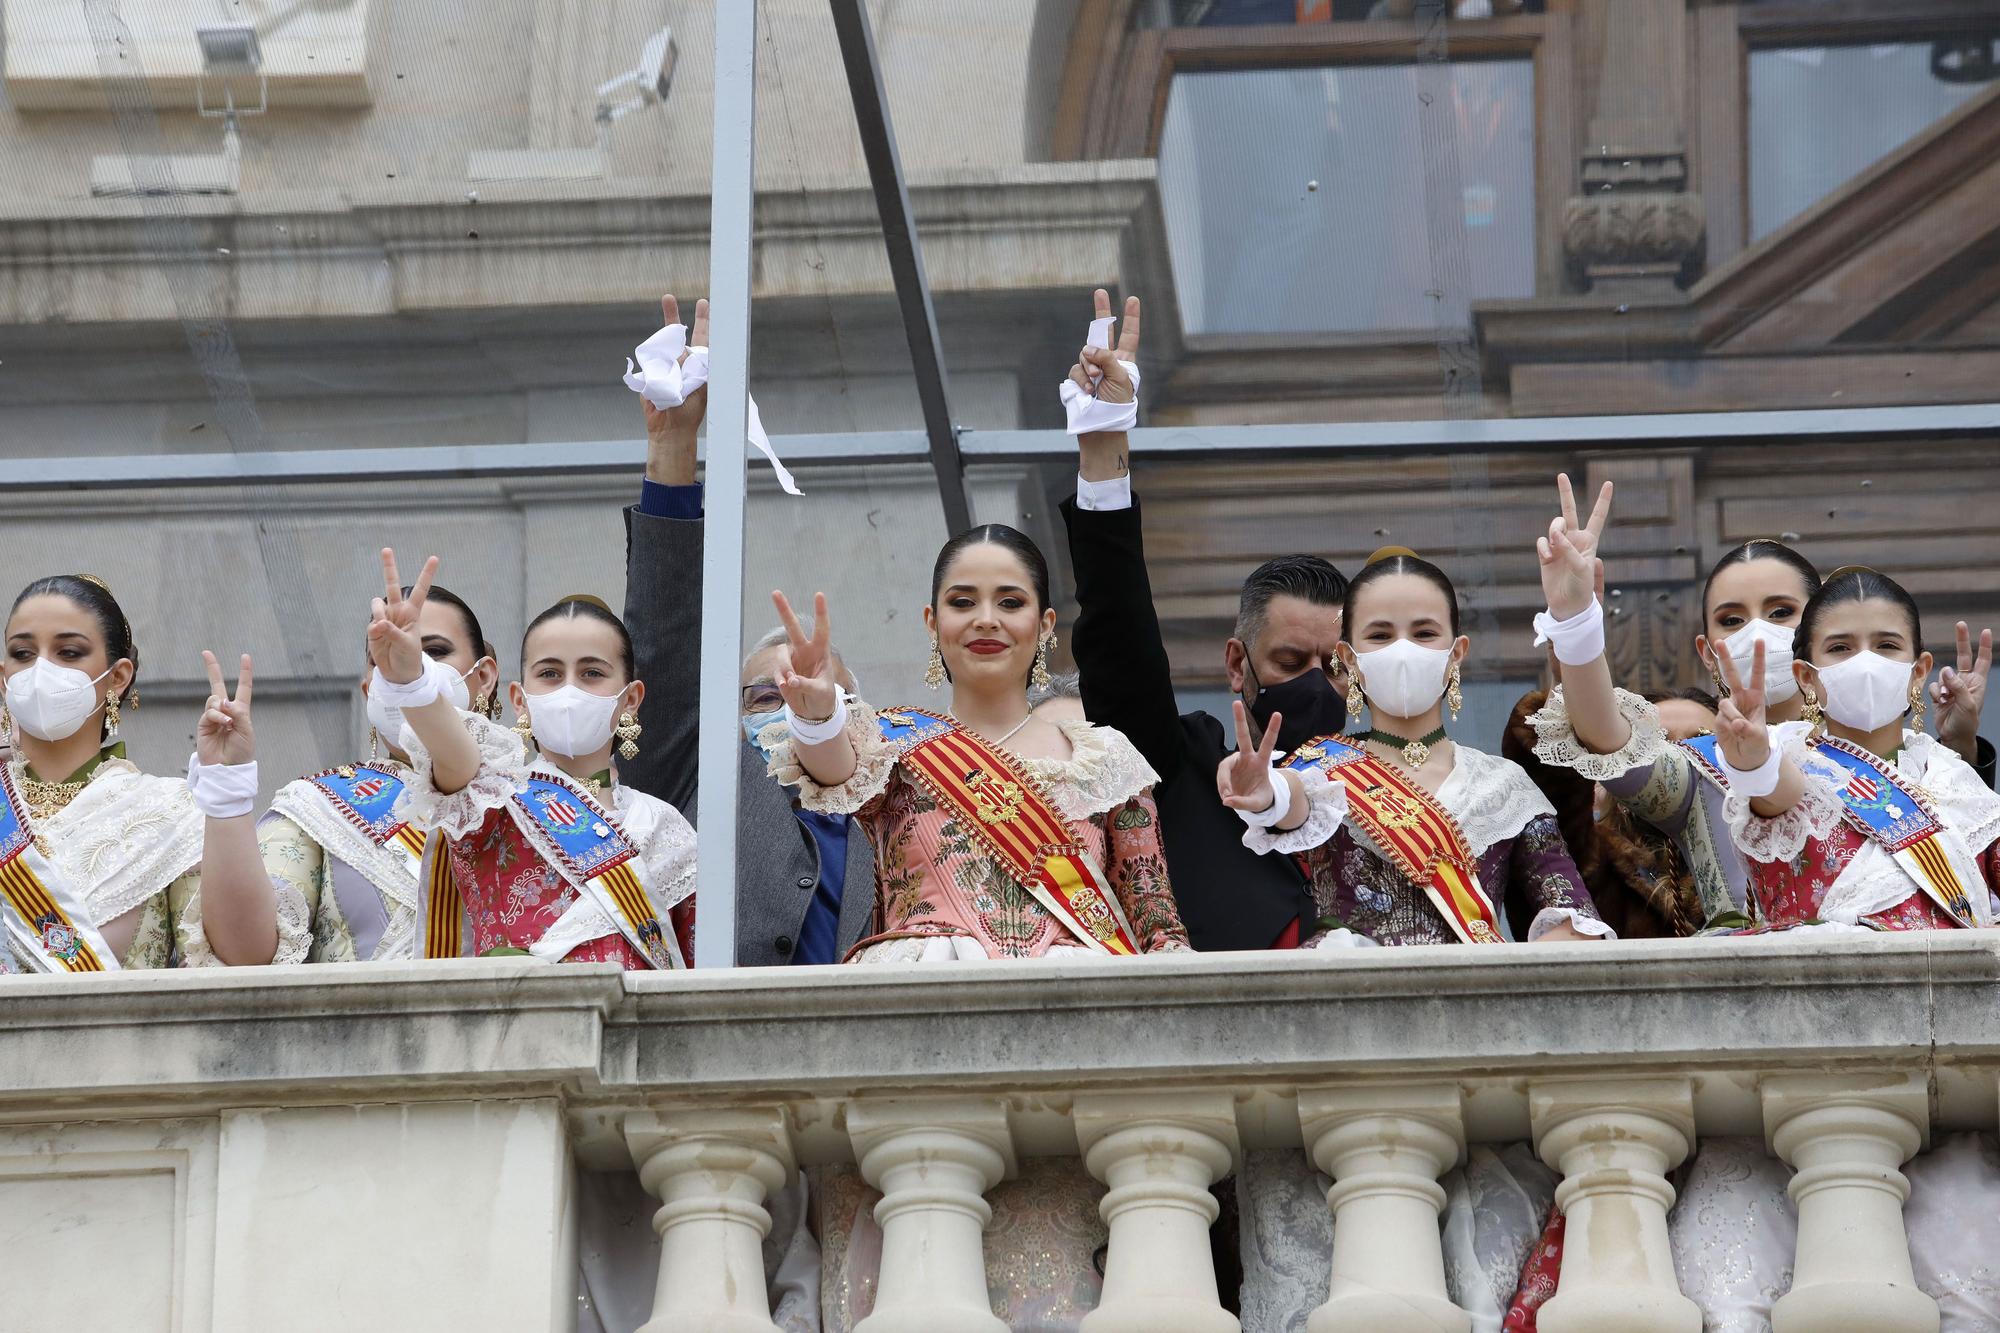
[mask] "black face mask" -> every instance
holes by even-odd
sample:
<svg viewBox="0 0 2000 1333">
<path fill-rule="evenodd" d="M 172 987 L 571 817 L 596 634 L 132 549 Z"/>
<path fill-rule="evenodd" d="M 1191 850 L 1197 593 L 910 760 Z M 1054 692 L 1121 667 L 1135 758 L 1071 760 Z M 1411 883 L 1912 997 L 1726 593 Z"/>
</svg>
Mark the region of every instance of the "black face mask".
<svg viewBox="0 0 2000 1333">
<path fill-rule="evenodd" d="M 1273 714 L 1283 714 L 1277 741 L 1278 753 L 1288 753 L 1315 737 L 1341 734 L 1346 724 L 1345 701 L 1322 669 L 1315 665 L 1289 680 L 1267 687 L 1259 684 L 1247 658 L 1244 667 L 1251 682 L 1257 685 L 1257 694 L 1245 704 L 1258 729 L 1257 740 Z"/>
</svg>

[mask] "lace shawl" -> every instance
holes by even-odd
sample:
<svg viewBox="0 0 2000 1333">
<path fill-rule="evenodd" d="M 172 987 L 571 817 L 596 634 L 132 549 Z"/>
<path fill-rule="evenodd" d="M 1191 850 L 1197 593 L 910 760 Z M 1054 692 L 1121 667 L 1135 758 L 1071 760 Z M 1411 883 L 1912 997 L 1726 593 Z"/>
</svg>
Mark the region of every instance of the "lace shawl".
<svg viewBox="0 0 2000 1333">
<path fill-rule="evenodd" d="M 432 757 L 406 722 L 398 745 L 410 758 L 411 771 L 394 808 L 396 816 L 422 828 L 459 840 L 479 829 L 489 811 L 506 807 L 527 777 L 531 765 L 517 734 L 478 714 L 461 710 L 460 715 L 480 753 L 479 767 L 465 788 L 450 794 L 440 793 L 432 783 Z"/>
<path fill-rule="evenodd" d="M 1631 730 L 1627 740 L 1616 752 L 1598 753 L 1586 749 L 1576 736 L 1568 716 L 1563 689 L 1559 686 L 1550 691 L 1543 706 L 1526 720 L 1537 736 L 1533 754 L 1545 763 L 1577 772 L 1579 776 L 1598 782 L 1613 780 L 1657 761 L 1670 747 L 1656 706 L 1639 695 L 1620 689 L 1614 690 L 1618 713 Z"/>
<path fill-rule="evenodd" d="M 69 806 L 35 825 L 57 867 L 82 893 L 96 924 L 115 921 L 201 864 L 204 824 L 182 779 L 144 774 L 127 759 L 104 759 Z M 24 777 L 25 761 L 18 753 L 9 766 L 17 791 Z"/>
<path fill-rule="evenodd" d="M 1556 814 L 1551 804 L 1522 769 L 1509 760 L 1460 744 L 1454 746 L 1454 769 L 1436 794 L 1436 801 L 1456 818 L 1472 855 L 1477 858 L 1496 843 L 1516 837 L 1533 819 Z M 1288 832 L 1247 829 L 1243 843 L 1254 851 L 1305 852 L 1326 842 L 1347 818 L 1347 790 L 1318 769 L 1300 775 L 1311 807 L 1304 825 Z M 1387 853 L 1356 825 L 1350 831 L 1358 844 L 1386 860 Z"/>
</svg>

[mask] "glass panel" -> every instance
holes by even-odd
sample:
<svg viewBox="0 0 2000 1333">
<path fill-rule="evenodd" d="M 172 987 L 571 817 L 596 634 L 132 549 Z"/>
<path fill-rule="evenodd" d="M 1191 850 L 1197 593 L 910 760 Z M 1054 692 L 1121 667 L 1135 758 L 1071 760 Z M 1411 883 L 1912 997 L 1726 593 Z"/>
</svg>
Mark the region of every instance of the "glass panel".
<svg viewBox="0 0 2000 1333">
<path fill-rule="evenodd" d="M 1408 19 L 1416 15 L 1420 0 L 1142 0 L 1138 22 L 1145 27 L 1218 27 L 1291 24 L 1306 25 L 1375 19 Z M 1454 18 L 1467 20 L 1523 13 L 1539 14 L 1545 11 L 1545 0 L 1452 0 L 1450 8 Z"/>
<path fill-rule="evenodd" d="M 1437 322 L 1438 240 L 1456 230 L 1437 213 L 1450 206 L 1462 214 L 1466 270 L 1473 299 L 1533 295 L 1535 280 L 1534 70 L 1531 60 L 1453 63 L 1448 74 L 1454 137 L 1444 145 L 1427 144 L 1414 108 L 1431 76 L 1413 65 L 1181 74 L 1172 83 L 1160 153 L 1161 192 L 1182 317 L 1189 334 L 1427 330 Z"/>
<path fill-rule="evenodd" d="M 1958 106 L 1988 90 L 1993 85 L 1955 77 L 1966 63 L 1965 42 L 1957 40 L 1846 46 L 1796 47 L 1752 51 L 1749 62 L 1751 224 L 1753 238 L 1762 238 L 1806 210 Z M 1974 50 L 1993 47 L 1983 38 L 1972 44 Z"/>
</svg>

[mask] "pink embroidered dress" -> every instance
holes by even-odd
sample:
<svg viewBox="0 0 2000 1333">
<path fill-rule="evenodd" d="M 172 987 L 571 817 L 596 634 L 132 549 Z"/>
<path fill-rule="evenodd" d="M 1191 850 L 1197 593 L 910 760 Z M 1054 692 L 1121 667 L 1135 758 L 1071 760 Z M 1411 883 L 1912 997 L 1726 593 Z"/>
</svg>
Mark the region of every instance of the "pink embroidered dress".
<svg viewBox="0 0 2000 1333">
<path fill-rule="evenodd" d="M 614 782 L 598 792 L 571 779 L 544 758 L 529 759 L 515 733 L 473 713 L 461 713 L 481 753 L 480 768 L 466 788 L 446 796 L 432 785 L 430 756 L 406 725 L 400 744 L 411 757 L 412 771 L 396 813 L 428 831 L 442 834 L 469 925 L 469 952 L 523 951 L 551 962 L 615 962 L 630 970 L 651 970 L 656 964 L 630 942 L 609 908 L 579 888 L 545 853 L 544 842 L 531 834 L 515 799 L 532 775 L 552 776 L 587 792 L 637 850 L 633 863 L 657 922 L 672 935 L 682 966 L 693 963 L 695 846 L 693 829 L 672 805 Z"/>
<path fill-rule="evenodd" d="M 1809 748 L 1804 723 L 1778 727 L 1776 740 L 1805 773 L 1805 792 L 1797 804 L 1774 820 L 1754 815 L 1747 800 L 1731 792 L 1724 804 L 1725 817 L 1748 866 L 1749 888 L 1760 917 L 1775 929 L 1816 921 L 1846 927 L 1884 930 L 1951 929 L 1961 924 L 1931 898 L 1889 852 L 1855 828 L 1847 819 L 1840 794 L 1850 776 Z M 1943 825 L 1939 845 L 1965 890 L 1976 925 L 1994 925 L 1993 895 L 2000 890 L 2000 798 L 1961 757 L 1925 733 L 1907 732 L 1894 764 L 1896 773 L 1917 790 Z"/>
<path fill-rule="evenodd" d="M 804 809 L 855 816 L 866 830 L 876 855 L 876 908 L 873 932 L 857 944 L 848 961 L 890 962 L 942 956 L 1026 958 L 1084 946 L 978 840 L 955 812 L 940 805 L 910 773 L 882 734 L 875 712 L 858 703 L 852 708 L 848 730 L 857 752 L 856 772 L 840 787 L 823 787 L 812 780 L 793 758 L 789 735 L 781 725 L 764 730 L 773 777 L 799 788 Z M 1075 842 L 1102 871 L 1130 923 L 1141 952 L 1190 949 L 1171 891 L 1151 790 L 1158 777 L 1125 737 L 1115 730 L 1077 721 L 1058 723 L 1074 751 L 1068 760 L 1025 758 L 1016 762 L 1052 801 Z"/>
</svg>

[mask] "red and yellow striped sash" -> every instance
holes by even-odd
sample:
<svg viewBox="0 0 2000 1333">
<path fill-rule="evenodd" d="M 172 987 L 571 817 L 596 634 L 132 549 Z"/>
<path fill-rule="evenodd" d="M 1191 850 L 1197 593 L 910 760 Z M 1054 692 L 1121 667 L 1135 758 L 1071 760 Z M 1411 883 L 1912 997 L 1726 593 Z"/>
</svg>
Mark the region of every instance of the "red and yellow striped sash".
<svg viewBox="0 0 2000 1333">
<path fill-rule="evenodd" d="M 1065 821 L 1036 783 L 1003 751 L 953 723 L 904 750 L 901 760 L 913 778 L 941 804 L 959 816 L 960 825 L 1085 946 L 1121 956 L 1141 951 L 1117 897 L 1101 871 L 1075 842 Z"/>
<path fill-rule="evenodd" d="M 4 895 L 15 912 L 40 939 L 44 949 L 67 970 L 74 973 L 106 971 L 104 963 L 30 867 L 26 856 L 18 854 L 0 867 L 0 895 Z"/>
<path fill-rule="evenodd" d="M 451 867 L 448 841 L 440 837 L 435 842 L 425 893 L 426 918 L 423 956 L 428 959 L 460 957 L 462 952 L 464 907 Z"/>
</svg>

